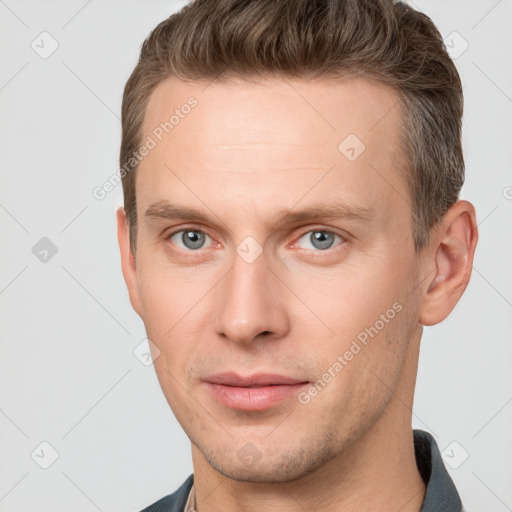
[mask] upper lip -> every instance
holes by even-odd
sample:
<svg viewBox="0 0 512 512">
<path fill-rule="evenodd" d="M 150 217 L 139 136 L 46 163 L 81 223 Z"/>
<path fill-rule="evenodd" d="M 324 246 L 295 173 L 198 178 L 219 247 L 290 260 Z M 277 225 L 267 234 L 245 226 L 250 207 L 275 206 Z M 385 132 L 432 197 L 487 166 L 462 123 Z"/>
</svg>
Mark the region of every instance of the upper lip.
<svg viewBox="0 0 512 512">
<path fill-rule="evenodd" d="M 220 384 L 239 387 L 261 386 L 270 385 L 290 385 L 309 382 L 307 381 L 276 374 L 264 373 L 260 373 L 246 376 L 242 376 L 232 372 L 224 373 L 212 375 L 204 379 L 207 382 L 215 384 Z"/>
</svg>

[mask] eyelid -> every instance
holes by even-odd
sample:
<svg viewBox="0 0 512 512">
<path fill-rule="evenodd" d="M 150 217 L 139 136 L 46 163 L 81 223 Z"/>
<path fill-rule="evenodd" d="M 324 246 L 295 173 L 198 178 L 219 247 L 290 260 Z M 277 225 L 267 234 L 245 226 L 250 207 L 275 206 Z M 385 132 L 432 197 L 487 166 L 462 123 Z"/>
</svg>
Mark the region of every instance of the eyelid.
<svg viewBox="0 0 512 512">
<path fill-rule="evenodd" d="M 204 229 L 194 226 L 189 226 L 187 225 L 183 227 L 179 227 L 179 229 L 172 228 L 172 229 L 169 233 L 164 236 L 168 237 L 172 235 L 182 231 L 194 231 L 201 232 L 207 234 Z"/>
<path fill-rule="evenodd" d="M 211 237 L 205 230 L 199 227 L 191 225 L 186 225 L 184 226 L 171 228 L 171 230 L 166 234 L 164 236 L 165 239 L 169 239 L 172 236 L 180 232 L 185 231 L 194 231 L 199 232 Z"/>
</svg>

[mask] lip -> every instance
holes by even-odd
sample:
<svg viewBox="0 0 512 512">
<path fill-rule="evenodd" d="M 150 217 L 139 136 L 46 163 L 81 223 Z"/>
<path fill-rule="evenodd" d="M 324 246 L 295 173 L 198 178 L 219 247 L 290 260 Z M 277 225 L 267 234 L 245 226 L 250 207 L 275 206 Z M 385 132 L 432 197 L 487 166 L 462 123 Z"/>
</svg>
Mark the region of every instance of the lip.
<svg viewBox="0 0 512 512">
<path fill-rule="evenodd" d="M 293 378 L 276 374 L 260 373 L 247 376 L 241 376 L 235 373 L 223 373 L 210 376 L 204 379 L 206 386 L 215 399 L 226 406 L 235 409 L 249 411 L 262 411 L 273 407 L 285 400 L 297 395 L 302 388 L 310 384 L 308 381 Z"/>
</svg>

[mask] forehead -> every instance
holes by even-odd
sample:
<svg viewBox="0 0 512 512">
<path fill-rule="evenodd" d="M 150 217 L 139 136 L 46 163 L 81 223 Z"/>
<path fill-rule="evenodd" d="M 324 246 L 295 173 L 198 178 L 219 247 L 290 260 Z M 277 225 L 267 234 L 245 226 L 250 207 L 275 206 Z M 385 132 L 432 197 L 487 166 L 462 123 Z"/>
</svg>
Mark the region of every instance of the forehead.
<svg viewBox="0 0 512 512">
<path fill-rule="evenodd" d="M 198 129 L 204 145 L 224 143 L 227 136 L 233 144 L 252 142 L 254 137 L 278 143 L 304 142 L 331 146 L 348 132 L 356 133 L 363 141 L 370 143 L 381 135 L 391 140 L 396 133 L 389 133 L 389 128 L 397 128 L 399 106 L 397 93 L 391 87 L 363 78 L 328 80 L 309 80 L 278 78 L 255 79 L 248 81 L 241 79 L 217 82 L 186 82 L 171 76 L 159 84 L 152 93 L 146 109 L 143 132 L 149 134 L 176 111 L 180 118 L 172 129 L 174 137 L 187 130 L 182 110 L 188 111 L 187 102 L 193 97 L 197 104 L 190 113 L 192 117 L 201 117 L 201 126 L 194 126 L 194 130 Z"/>
<path fill-rule="evenodd" d="M 277 200 L 288 193 L 292 204 L 308 188 L 310 197 L 338 190 L 350 203 L 369 206 L 387 203 L 407 195 L 399 170 L 403 164 L 399 143 L 400 121 L 400 104 L 396 92 L 387 86 L 362 78 L 331 81 L 320 80 L 312 81 L 279 78 L 250 81 L 239 79 L 228 82 L 187 82 L 171 77 L 160 83 L 151 96 L 145 115 L 142 140 L 154 138 L 155 146 L 140 164 L 137 179 L 137 198 L 146 205 L 172 194 L 178 178 L 203 195 L 235 192 L 258 208 L 255 198 Z"/>
</svg>

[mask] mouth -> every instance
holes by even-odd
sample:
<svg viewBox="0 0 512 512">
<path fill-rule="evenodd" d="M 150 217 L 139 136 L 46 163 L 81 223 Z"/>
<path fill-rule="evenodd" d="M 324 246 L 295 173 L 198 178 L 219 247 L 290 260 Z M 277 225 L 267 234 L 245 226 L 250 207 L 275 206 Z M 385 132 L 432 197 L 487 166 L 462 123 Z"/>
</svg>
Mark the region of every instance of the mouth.
<svg viewBox="0 0 512 512">
<path fill-rule="evenodd" d="M 207 377 L 204 382 L 212 396 L 219 402 L 229 408 L 247 411 L 261 411 L 269 409 L 296 395 L 311 382 L 275 374 L 258 374 L 243 376 L 233 373 L 225 373 Z"/>
</svg>

